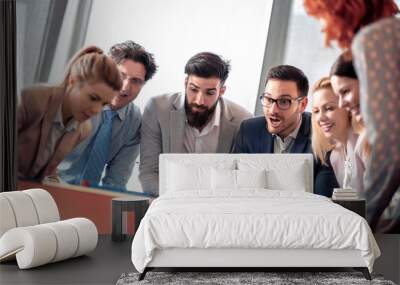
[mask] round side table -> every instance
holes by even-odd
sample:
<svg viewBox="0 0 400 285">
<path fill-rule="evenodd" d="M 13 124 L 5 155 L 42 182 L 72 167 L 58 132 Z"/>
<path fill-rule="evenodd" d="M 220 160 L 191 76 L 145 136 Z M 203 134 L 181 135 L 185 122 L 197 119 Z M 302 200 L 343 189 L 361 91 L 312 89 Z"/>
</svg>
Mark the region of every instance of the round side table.
<svg viewBox="0 0 400 285">
<path fill-rule="evenodd" d="M 125 240 L 126 236 L 123 232 L 123 228 L 126 228 L 126 219 L 123 220 L 124 212 L 135 212 L 135 231 L 138 229 L 140 222 L 144 216 L 149 206 L 149 202 L 150 198 L 146 197 L 136 196 L 130 197 L 120 197 L 112 199 L 112 241 L 121 241 Z"/>
</svg>

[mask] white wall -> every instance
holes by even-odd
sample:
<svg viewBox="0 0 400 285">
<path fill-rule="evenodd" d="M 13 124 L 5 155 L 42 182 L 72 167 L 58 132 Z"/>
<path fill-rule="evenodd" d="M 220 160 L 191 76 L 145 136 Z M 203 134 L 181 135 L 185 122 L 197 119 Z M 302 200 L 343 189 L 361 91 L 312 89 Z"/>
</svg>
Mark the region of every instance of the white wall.
<svg viewBox="0 0 400 285">
<path fill-rule="evenodd" d="M 184 67 L 188 59 L 198 52 L 209 51 L 216 53 L 231 61 L 232 69 L 226 84 L 227 90 L 224 96 L 241 105 L 250 111 L 254 112 L 262 66 L 272 4 L 272 0 L 254 0 L 248 1 L 234 0 L 115 0 L 94 0 L 87 33 L 86 44 L 94 44 L 106 50 L 115 43 L 127 40 L 132 40 L 142 45 L 150 52 L 154 54 L 159 69 L 153 78 L 144 86 L 140 95 L 135 102 L 142 110 L 150 97 L 165 93 L 183 91 L 184 81 Z M 127 186 L 128 190 L 142 191 L 138 179 L 138 164 L 136 164 L 132 175 Z"/>
<path fill-rule="evenodd" d="M 254 0 L 250 1 L 234 0 L 116 0 L 95 0 L 93 4 L 86 40 L 86 44 L 95 44 L 107 50 L 112 44 L 130 39 L 142 45 L 149 51 L 154 53 L 159 69 L 154 78 L 146 84 L 136 102 L 143 109 L 146 102 L 150 97 L 168 92 L 183 91 L 184 75 L 184 66 L 188 59 L 196 53 L 203 51 L 211 51 L 231 60 L 232 70 L 227 81 L 227 88 L 226 97 L 240 104 L 250 111 L 254 111 L 269 22 L 272 0 Z"/>
</svg>

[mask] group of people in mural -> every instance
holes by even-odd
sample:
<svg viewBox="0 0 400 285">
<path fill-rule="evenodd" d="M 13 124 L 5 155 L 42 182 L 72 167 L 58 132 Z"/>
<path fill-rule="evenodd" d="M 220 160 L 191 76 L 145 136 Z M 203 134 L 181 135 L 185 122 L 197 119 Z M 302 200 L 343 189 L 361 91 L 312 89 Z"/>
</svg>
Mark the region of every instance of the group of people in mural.
<svg viewBox="0 0 400 285">
<path fill-rule="evenodd" d="M 71 184 L 125 188 L 140 152 L 139 178 L 144 192 L 158 196 L 158 163 L 160 153 L 314 153 L 314 193 L 330 197 L 334 188 L 354 188 L 366 201 L 368 222 L 373 230 L 400 233 L 400 99 L 400 19 L 395 16 L 400 11 L 393 1 L 364 0 L 355 5 L 347 1 L 305 0 L 304 4 L 308 14 L 323 20 L 327 44 L 335 40 L 344 51 L 332 66 L 330 73 L 310 86 L 307 77 L 297 66 L 281 65 L 273 67 L 267 72 L 265 90 L 259 97 L 265 116 L 255 117 L 245 109 L 226 98 L 226 82 L 230 69 L 229 61 L 212 52 L 201 52 L 190 58 L 185 65 L 184 93 L 163 94 L 149 99 L 143 113 L 134 103 L 142 88 L 156 74 L 157 66 L 153 55 L 140 45 L 130 40 L 113 45 L 106 55 L 99 47 L 91 46 L 84 48 L 71 59 L 63 82 L 58 86 L 40 85 L 24 89 L 20 97 L 17 114 L 18 136 L 18 178 L 41 180 L 46 177 L 52 177 Z M 309 97 L 312 97 L 311 113 L 305 111 Z"/>
</svg>

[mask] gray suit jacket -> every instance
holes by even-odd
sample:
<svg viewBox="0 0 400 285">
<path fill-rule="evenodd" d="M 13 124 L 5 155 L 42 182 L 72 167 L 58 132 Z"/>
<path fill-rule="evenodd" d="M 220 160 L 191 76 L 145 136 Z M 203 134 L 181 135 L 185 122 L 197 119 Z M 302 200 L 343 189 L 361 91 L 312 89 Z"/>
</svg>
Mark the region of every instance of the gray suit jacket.
<svg viewBox="0 0 400 285">
<path fill-rule="evenodd" d="M 140 154 L 140 172 L 139 177 L 144 191 L 158 195 L 159 171 L 159 154 L 164 153 L 184 153 L 184 147 L 183 143 L 184 137 L 184 130 L 186 118 L 185 110 L 181 102 L 181 93 L 174 93 L 172 94 L 165 94 L 151 98 L 147 104 L 143 114 L 142 120 Z M 232 102 L 221 97 L 220 100 L 221 107 L 220 130 L 220 135 L 217 148 L 217 153 L 229 153 L 233 148 L 235 138 L 241 122 L 245 119 L 253 116 L 242 107 Z"/>
</svg>

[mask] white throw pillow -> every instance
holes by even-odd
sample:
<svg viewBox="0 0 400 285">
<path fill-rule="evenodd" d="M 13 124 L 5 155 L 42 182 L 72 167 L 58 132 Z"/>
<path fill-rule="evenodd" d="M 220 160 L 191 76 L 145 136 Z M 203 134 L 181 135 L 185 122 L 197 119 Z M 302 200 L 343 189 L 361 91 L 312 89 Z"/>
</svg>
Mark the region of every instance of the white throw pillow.
<svg viewBox="0 0 400 285">
<path fill-rule="evenodd" d="M 211 167 L 201 167 L 192 165 L 188 166 L 183 164 L 169 163 L 168 168 L 169 166 L 168 172 L 169 174 L 167 178 L 167 191 L 182 191 L 198 189 L 211 189 Z"/>
<path fill-rule="evenodd" d="M 244 188 L 266 188 L 267 185 L 266 180 L 266 170 L 240 170 L 218 169 L 212 168 L 212 189 L 217 191 L 226 190 L 238 190 Z"/>
<path fill-rule="evenodd" d="M 237 182 L 237 188 L 267 188 L 267 184 L 266 173 L 265 169 L 261 169 L 263 170 L 236 170 Z"/>
<path fill-rule="evenodd" d="M 302 163 L 295 166 L 284 170 L 280 169 L 271 169 L 266 171 L 267 179 L 267 189 L 277 190 L 298 191 L 306 191 L 308 184 L 306 180 L 305 169 L 305 165 L 306 164 Z"/>
<path fill-rule="evenodd" d="M 212 176 L 212 189 L 215 190 L 222 190 L 220 189 L 229 190 L 236 190 L 236 170 L 224 169 L 220 169 L 212 168 L 211 172 Z"/>
<path fill-rule="evenodd" d="M 264 168 L 266 172 L 266 189 L 276 190 L 305 191 L 310 188 L 308 184 L 312 183 L 307 178 L 311 171 L 306 160 L 299 160 L 294 156 L 289 160 L 287 156 L 283 157 L 277 156 L 273 159 L 267 157 L 263 158 L 240 158 L 238 161 L 238 170 L 259 171 Z"/>
</svg>

